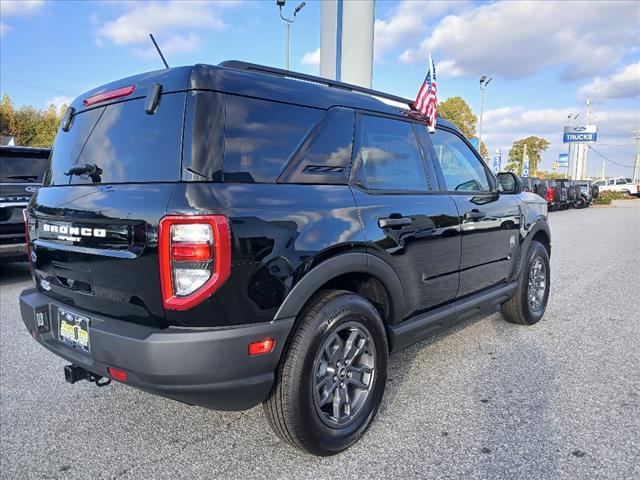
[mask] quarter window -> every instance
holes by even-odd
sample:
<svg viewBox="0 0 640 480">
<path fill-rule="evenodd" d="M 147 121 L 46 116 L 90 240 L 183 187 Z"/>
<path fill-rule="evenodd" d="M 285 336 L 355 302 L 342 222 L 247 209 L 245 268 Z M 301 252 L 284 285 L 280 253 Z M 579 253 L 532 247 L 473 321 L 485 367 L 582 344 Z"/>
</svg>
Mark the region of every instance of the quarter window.
<svg viewBox="0 0 640 480">
<path fill-rule="evenodd" d="M 367 189 L 375 190 L 426 191 L 427 187 L 424 166 L 420 150 L 411 123 L 385 118 L 363 115 L 360 119 L 360 131 L 358 156 L 359 160 L 358 182 Z"/>
<path fill-rule="evenodd" d="M 447 190 L 451 191 L 470 192 L 489 191 L 489 185 L 486 171 L 484 166 L 471 149 L 463 140 L 454 133 L 441 129 L 437 129 L 435 134 L 431 135 L 432 143 L 445 180 Z"/>
<path fill-rule="evenodd" d="M 274 182 L 278 177 L 292 155 L 316 122 L 320 120 L 325 111 L 269 101 L 229 95 L 227 97 L 224 160 L 224 181 L 235 182 Z"/>
</svg>

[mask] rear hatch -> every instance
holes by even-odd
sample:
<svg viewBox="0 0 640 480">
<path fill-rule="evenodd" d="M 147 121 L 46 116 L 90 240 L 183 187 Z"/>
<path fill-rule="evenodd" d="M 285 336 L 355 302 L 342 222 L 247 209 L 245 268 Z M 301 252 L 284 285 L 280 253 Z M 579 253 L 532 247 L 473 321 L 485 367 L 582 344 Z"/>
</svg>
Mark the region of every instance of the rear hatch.
<svg viewBox="0 0 640 480">
<path fill-rule="evenodd" d="M 181 174 L 182 141 L 186 92 L 191 68 L 186 67 L 141 75 L 110 84 L 82 95 L 71 104 L 72 115 L 64 119 L 55 141 L 50 166 L 45 175 L 45 185 L 34 198 L 29 209 L 30 256 L 37 286 L 46 294 L 72 307 L 146 325 L 165 326 L 158 265 L 158 226 Z"/>
<path fill-rule="evenodd" d="M 0 245 L 9 245 L 19 243 L 24 244 L 24 223 L 22 219 L 22 210 L 26 207 L 32 196 L 41 186 L 43 174 L 47 165 L 49 154 L 49 149 L 19 147 L 0 147 Z"/>
</svg>

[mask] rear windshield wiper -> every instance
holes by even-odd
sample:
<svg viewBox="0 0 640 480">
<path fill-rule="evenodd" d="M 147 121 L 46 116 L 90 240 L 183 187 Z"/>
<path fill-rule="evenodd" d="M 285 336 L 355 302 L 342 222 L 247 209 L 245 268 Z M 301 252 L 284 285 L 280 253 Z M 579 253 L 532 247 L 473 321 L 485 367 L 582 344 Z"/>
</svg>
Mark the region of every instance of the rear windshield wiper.
<svg viewBox="0 0 640 480">
<path fill-rule="evenodd" d="M 70 169 L 64 174 L 71 177 L 75 175 L 79 176 L 85 174 L 89 176 L 94 183 L 97 183 L 101 181 L 101 175 L 103 170 L 95 164 L 83 164 L 85 165 L 75 166 Z"/>
<path fill-rule="evenodd" d="M 27 181 L 31 182 L 35 181 L 38 177 L 38 175 L 7 175 L 6 178 L 27 180 Z"/>
</svg>

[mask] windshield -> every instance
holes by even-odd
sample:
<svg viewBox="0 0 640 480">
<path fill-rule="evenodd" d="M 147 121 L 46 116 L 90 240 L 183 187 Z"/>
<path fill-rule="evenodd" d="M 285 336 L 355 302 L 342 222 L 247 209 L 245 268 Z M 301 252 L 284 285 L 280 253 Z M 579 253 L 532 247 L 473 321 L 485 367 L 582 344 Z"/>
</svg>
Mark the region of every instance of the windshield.
<svg viewBox="0 0 640 480">
<path fill-rule="evenodd" d="M 7 154 L 4 151 L 0 157 L 0 183 L 41 183 L 48 161 L 48 157 L 42 157 L 28 156 L 28 153 L 22 154 Z"/>
<path fill-rule="evenodd" d="M 176 181 L 180 179 L 182 140 L 182 131 L 185 97 L 184 93 L 163 94 L 155 114 L 150 115 L 145 112 L 144 98 L 110 104 L 76 114 L 68 132 L 59 129 L 53 148 L 51 166 L 45 180 L 47 185 L 63 185 L 83 183 L 134 183 Z"/>
</svg>

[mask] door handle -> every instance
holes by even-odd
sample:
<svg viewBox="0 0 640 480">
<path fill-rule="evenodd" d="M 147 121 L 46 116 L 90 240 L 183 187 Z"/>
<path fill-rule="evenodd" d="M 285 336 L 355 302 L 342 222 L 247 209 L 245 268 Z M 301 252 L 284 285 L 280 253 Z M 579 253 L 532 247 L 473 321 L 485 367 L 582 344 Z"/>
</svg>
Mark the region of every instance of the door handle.
<svg viewBox="0 0 640 480">
<path fill-rule="evenodd" d="M 481 211 L 477 209 L 472 209 L 474 210 L 468 211 L 464 214 L 464 218 L 467 220 L 478 220 L 483 218 L 486 217 L 486 213 Z"/>
<path fill-rule="evenodd" d="M 407 217 L 401 217 L 397 218 L 381 218 L 377 221 L 380 228 L 390 228 L 406 226 L 411 224 L 412 222 L 411 218 Z"/>
</svg>

